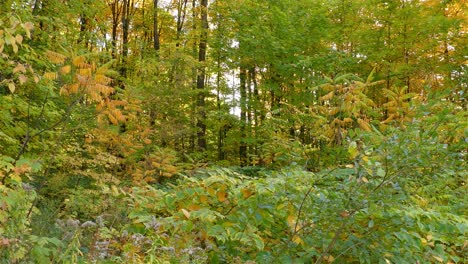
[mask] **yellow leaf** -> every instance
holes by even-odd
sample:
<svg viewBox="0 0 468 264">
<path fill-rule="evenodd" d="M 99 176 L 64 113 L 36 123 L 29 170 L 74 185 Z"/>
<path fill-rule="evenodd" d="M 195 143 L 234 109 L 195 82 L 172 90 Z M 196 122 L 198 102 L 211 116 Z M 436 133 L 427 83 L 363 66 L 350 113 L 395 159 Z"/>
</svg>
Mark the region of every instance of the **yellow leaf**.
<svg viewBox="0 0 468 264">
<path fill-rule="evenodd" d="M 60 70 L 60 71 L 62 74 L 66 74 L 70 73 L 71 69 L 71 66 L 69 65 L 65 65 L 67 66 L 63 66 Z"/>
<path fill-rule="evenodd" d="M 83 69 L 78 69 L 78 73 L 83 76 L 91 76 L 92 74 L 92 73 L 91 69 L 87 68 L 81 68 Z"/>
<path fill-rule="evenodd" d="M 327 94 L 319 98 L 320 101 L 326 101 L 331 99 L 332 97 L 333 99 L 334 91 L 332 91 Z"/>
<path fill-rule="evenodd" d="M 217 192 L 212 188 L 208 187 L 207 190 L 207 192 L 211 195 L 213 195 Z"/>
<path fill-rule="evenodd" d="M 292 241 L 296 244 L 304 244 L 303 240 L 298 236 L 296 235 L 294 235 L 292 239 Z"/>
<path fill-rule="evenodd" d="M 361 129 L 362 129 L 369 132 L 371 131 L 371 129 L 368 123 L 365 121 L 361 119 L 358 119 L 358 123 Z"/>
<path fill-rule="evenodd" d="M 14 182 L 21 183 L 22 181 L 21 177 L 18 175 L 14 173 L 12 174 L 10 174 L 10 179 L 14 181 Z"/>
<path fill-rule="evenodd" d="M 85 62 L 85 58 L 81 56 L 80 56 L 73 58 L 73 65 L 78 66 L 83 65 Z"/>
<path fill-rule="evenodd" d="M 423 245 L 427 245 L 427 240 L 424 238 L 420 238 L 421 241 Z"/>
<path fill-rule="evenodd" d="M 277 211 L 278 209 L 278 211 L 282 209 L 287 205 L 283 203 L 284 204 L 279 204 L 276 209 Z"/>
<path fill-rule="evenodd" d="M 16 35 L 15 39 L 17 43 L 22 44 L 23 38 L 22 36 L 18 34 L 19 35 Z"/>
<path fill-rule="evenodd" d="M 368 183 L 369 182 L 367 178 L 366 177 L 362 177 L 361 179 L 364 183 Z"/>
<path fill-rule="evenodd" d="M 296 222 L 296 217 L 293 215 L 289 215 L 287 218 L 287 222 L 290 228 L 293 229 L 295 228 Z"/>
<path fill-rule="evenodd" d="M 186 211 L 188 210 L 182 209 L 181 210 L 182 212 L 187 219 L 191 218 L 190 217 L 190 212 Z"/>
<path fill-rule="evenodd" d="M 118 124 L 118 120 L 111 114 L 108 114 L 109 121 L 113 124 L 115 125 Z"/>
<path fill-rule="evenodd" d="M 443 262 L 443 259 L 440 257 L 433 255 L 431 256 L 439 262 Z"/>
<path fill-rule="evenodd" d="M 222 202 L 226 201 L 227 197 L 228 196 L 226 192 L 222 191 L 218 191 L 220 192 L 217 192 L 217 195 L 218 201 Z"/>
<path fill-rule="evenodd" d="M 18 52 L 18 45 L 17 47 L 16 43 L 12 43 L 11 45 L 12 45 L 13 50 L 15 54 Z"/>
<path fill-rule="evenodd" d="M 52 63 L 59 64 L 63 64 L 65 61 L 67 57 L 59 53 L 48 50 L 45 55 Z"/>
<path fill-rule="evenodd" d="M 11 93 L 14 93 L 16 88 L 14 83 L 10 83 L 9 82 L 8 87 Z"/>
<path fill-rule="evenodd" d="M 327 255 L 329 256 L 325 256 L 324 259 L 329 263 L 331 263 L 335 260 L 333 256 L 331 255 Z"/>
<path fill-rule="evenodd" d="M 44 73 L 44 78 L 50 80 L 55 80 L 57 78 L 57 74 L 54 72 L 48 72 Z"/>
<path fill-rule="evenodd" d="M 114 185 L 112 185 L 111 188 L 112 192 L 114 195 L 118 195 L 119 193 L 119 192 L 116 186 Z"/>
</svg>

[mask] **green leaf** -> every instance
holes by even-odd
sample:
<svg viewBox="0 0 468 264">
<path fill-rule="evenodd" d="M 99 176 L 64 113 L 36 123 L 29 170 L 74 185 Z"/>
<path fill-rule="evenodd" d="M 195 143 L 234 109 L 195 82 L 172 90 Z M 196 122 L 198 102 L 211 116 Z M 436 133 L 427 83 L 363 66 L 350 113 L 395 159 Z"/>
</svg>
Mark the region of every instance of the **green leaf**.
<svg viewBox="0 0 468 264">
<path fill-rule="evenodd" d="M 348 153 L 351 155 L 349 155 L 351 159 L 355 159 L 358 155 L 359 153 L 357 148 L 357 144 L 354 140 L 353 142 L 351 142 L 348 148 Z"/>
<path fill-rule="evenodd" d="M 376 172 L 376 175 L 380 177 L 384 177 L 386 174 L 385 170 L 381 169 L 383 168 L 378 168 Z"/>
<path fill-rule="evenodd" d="M 259 250 L 263 250 L 264 246 L 264 243 L 262 238 L 258 235 L 254 233 L 252 234 L 251 235 L 252 239 L 253 239 L 257 249 Z"/>
</svg>

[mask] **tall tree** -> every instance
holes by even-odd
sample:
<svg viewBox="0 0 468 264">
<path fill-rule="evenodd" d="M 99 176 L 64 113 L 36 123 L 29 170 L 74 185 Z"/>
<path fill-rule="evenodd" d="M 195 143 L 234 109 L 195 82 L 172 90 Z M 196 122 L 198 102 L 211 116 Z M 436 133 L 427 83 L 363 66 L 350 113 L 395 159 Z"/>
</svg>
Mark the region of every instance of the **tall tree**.
<svg viewBox="0 0 468 264">
<path fill-rule="evenodd" d="M 160 49 L 160 38 L 159 34 L 160 34 L 159 30 L 158 11 L 158 0 L 153 0 L 153 35 L 154 33 L 153 44 L 154 49 L 157 53 Z"/>
<path fill-rule="evenodd" d="M 197 140 L 198 148 L 203 151 L 207 149 L 206 128 L 206 120 L 205 97 L 207 92 L 205 88 L 206 68 L 205 62 L 206 62 L 207 47 L 208 35 L 209 24 L 208 23 L 208 0 L 201 0 L 200 4 L 201 24 L 199 46 L 198 57 L 199 67 L 197 75 L 197 107 L 198 111 L 197 128 Z"/>
</svg>

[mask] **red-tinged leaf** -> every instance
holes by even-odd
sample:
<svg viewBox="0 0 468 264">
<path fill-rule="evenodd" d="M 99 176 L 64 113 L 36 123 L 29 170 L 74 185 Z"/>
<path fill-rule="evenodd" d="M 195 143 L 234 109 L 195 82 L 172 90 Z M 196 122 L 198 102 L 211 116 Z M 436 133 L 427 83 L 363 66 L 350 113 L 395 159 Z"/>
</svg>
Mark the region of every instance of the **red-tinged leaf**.
<svg viewBox="0 0 468 264">
<path fill-rule="evenodd" d="M 345 218 L 349 216 L 351 214 L 349 212 L 345 210 L 346 211 L 342 211 L 340 214 L 341 217 Z"/>
<path fill-rule="evenodd" d="M 28 30 L 32 30 L 33 28 L 34 27 L 32 22 L 28 22 L 24 23 L 24 28 Z"/>
<path fill-rule="evenodd" d="M 18 78 L 21 85 L 27 82 L 27 77 L 24 75 L 23 74 L 19 75 L 19 78 Z"/>
<path fill-rule="evenodd" d="M 19 63 L 13 70 L 13 73 L 22 72 L 20 73 L 25 73 L 26 71 L 26 69 L 23 64 Z"/>
</svg>

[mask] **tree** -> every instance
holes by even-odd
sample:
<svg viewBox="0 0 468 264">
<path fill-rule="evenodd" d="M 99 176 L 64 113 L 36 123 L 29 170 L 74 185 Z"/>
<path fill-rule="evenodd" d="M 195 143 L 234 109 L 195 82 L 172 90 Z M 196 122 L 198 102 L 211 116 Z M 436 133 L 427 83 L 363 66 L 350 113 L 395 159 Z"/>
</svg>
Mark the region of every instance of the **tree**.
<svg viewBox="0 0 468 264">
<path fill-rule="evenodd" d="M 197 123 L 197 141 L 198 147 L 201 151 L 205 151 L 207 149 L 206 130 L 206 116 L 205 101 L 206 91 L 205 86 L 206 70 L 205 66 L 207 50 L 208 32 L 209 27 L 208 22 L 208 0 L 201 0 L 200 4 L 201 24 L 201 31 L 198 50 L 198 57 L 199 67 L 197 75 L 197 101 L 196 105 L 198 110 Z"/>
</svg>

